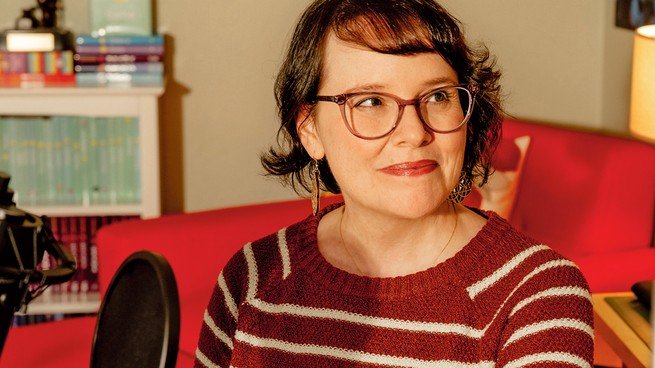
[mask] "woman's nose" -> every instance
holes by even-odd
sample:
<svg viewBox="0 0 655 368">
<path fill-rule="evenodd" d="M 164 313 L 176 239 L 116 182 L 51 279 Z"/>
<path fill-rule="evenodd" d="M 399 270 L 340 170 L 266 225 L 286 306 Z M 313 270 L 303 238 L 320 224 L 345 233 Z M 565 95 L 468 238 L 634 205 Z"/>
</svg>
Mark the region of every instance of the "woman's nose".
<svg viewBox="0 0 655 368">
<path fill-rule="evenodd" d="M 418 105 L 406 105 L 400 112 L 399 120 L 397 124 L 396 128 L 392 134 L 392 138 L 396 144 L 406 144 L 418 147 L 430 142 L 432 138 L 432 132 L 426 127 L 421 118 Z"/>
</svg>

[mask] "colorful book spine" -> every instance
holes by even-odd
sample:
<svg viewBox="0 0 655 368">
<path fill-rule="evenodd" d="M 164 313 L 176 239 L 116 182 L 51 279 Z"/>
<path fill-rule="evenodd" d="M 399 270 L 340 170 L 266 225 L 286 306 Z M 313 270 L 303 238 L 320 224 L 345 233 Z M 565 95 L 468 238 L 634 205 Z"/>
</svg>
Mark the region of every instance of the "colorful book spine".
<svg viewBox="0 0 655 368">
<path fill-rule="evenodd" d="M 88 64 L 90 65 L 106 63 L 131 63 L 154 62 L 163 62 L 163 58 L 162 55 L 147 55 L 125 54 L 82 54 L 78 53 L 74 55 L 75 64 L 84 65 Z"/>
<path fill-rule="evenodd" d="M 95 45 L 84 46 L 86 45 L 78 46 L 76 48 L 76 52 L 82 54 L 131 54 L 142 55 L 146 54 L 151 55 L 162 55 L 164 51 L 163 45 L 130 45 L 126 46 L 116 45 Z"/>
<path fill-rule="evenodd" d="M 114 63 L 92 64 L 80 64 L 75 66 L 76 73 L 97 73 L 101 72 L 114 73 L 164 73 L 163 63 L 157 62 L 149 62 L 147 63 Z"/>
<path fill-rule="evenodd" d="M 164 41 L 163 35 L 114 35 L 97 37 L 92 35 L 79 35 L 76 39 L 77 45 L 90 45 L 97 46 L 101 45 L 118 46 L 141 45 L 163 45 Z"/>
<path fill-rule="evenodd" d="M 12 52 L 0 51 L 0 74 L 42 73 L 45 74 L 73 74 L 74 56 L 73 51 L 37 52 Z"/>
<path fill-rule="evenodd" d="M 163 85 L 164 78 L 162 74 L 148 73 L 102 73 L 80 73 L 76 74 L 77 84 L 81 86 L 89 86 L 106 85 L 123 84 L 137 86 L 158 86 Z"/>
</svg>

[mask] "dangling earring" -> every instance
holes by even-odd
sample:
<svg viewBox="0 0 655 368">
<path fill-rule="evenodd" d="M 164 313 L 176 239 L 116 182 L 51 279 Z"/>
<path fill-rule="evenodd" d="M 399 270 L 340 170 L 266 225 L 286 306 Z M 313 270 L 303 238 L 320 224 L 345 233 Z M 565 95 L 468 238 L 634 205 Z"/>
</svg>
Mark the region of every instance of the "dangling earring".
<svg viewBox="0 0 655 368">
<path fill-rule="evenodd" d="M 462 172 L 459 183 L 457 185 L 449 195 L 447 200 L 453 203 L 461 203 L 465 197 L 469 195 L 472 189 L 472 181 L 468 174 Z"/>
<path fill-rule="evenodd" d="M 320 207 L 320 174 L 318 162 L 317 160 L 313 160 L 311 171 L 312 181 L 312 187 L 311 200 L 312 204 L 313 214 L 315 216 L 317 215 Z"/>
</svg>

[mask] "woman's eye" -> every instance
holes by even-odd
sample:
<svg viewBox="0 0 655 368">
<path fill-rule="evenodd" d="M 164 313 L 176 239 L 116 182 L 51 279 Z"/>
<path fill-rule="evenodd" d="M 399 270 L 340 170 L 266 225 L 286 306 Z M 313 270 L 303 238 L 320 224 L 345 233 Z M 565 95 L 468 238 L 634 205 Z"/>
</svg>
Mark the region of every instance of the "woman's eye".
<svg viewBox="0 0 655 368">
<path fill-rule="evenodd" d="M 380 106 L 384 104 L 382 98 L 375 96 L 369 96 L 357 101 L 354 105 L 354 107 L 373 107 Z"/>
<path fill-rule="evenodd" d="M 448 92 L 446 91 L 440 90 L 442 91 L 436 91 L 432 94 L 431 94 L 429 99 L 427 100 L 430 102 L 443 102 L 448 101 L 450 100 L 450 96 Z"/>
</svg>

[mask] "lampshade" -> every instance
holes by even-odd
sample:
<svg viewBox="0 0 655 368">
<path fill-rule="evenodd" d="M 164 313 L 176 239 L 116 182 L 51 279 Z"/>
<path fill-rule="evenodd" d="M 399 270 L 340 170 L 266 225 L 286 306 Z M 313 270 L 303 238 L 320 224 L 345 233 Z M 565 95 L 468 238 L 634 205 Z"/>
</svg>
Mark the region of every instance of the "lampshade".
<svg viewBox="0 0 655 368">
<path fill-rule="evenodd" d="M 655 25 L 650 25 L 638 29 L 634 37 L 634 42 L 630 112 L 629 124 L 631 133 L 640 138 L 655 143 Z"/>
</svg>

